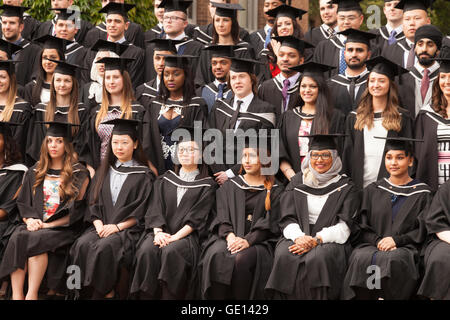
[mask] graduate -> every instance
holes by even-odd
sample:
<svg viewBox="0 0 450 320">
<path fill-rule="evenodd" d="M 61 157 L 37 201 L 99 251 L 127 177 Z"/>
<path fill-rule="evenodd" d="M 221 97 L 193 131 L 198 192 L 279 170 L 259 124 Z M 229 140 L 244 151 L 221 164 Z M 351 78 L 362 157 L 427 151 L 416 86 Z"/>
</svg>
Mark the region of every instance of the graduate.
<svg viewBox="0 0 450 320">
<path fill-rule="evenodd" d="M 13 54 L 16 54 L 20 49 L 21 51 L 22 47 L 14 44 L 2 39 L 0 39 L 0 60 L 13 60 Z M 22 98 L 24 97 L 24 87 L 18 84 L 17 85 L 17 95 Z"/>
<path fill-rule="evenodd" d="M 161 4 L 162 0 L 154 0 L 153 3 L 153 11 L 155 16 L 157 20 L 157 24 L 150 29 L 145 32 L 144 35 L 144 41 L 147 42 L 157 38 L 161 38 L 165 36 L 165 32 L 163 32 L 163 26 L 164 8 L 158 6 Z"/>
<path fill-rule="evenodd" d="M 201 254 L 200 267 L 202 277 L 201 282 L 201 294 L 203 299 L 223 300 L 228 299 L 238 300 L 263 299 L 264 294 L 263 290 L 271 270 L 274 246 L 280 235 L 280 231 L 277 225 L 280 214 L 280 197 L 284 187 L 274 178 L 277 168 L 270 167 L 272 163 L 271 153 L 272 137 L 258 130 L 258 135 L 247 138 L 241 155 L 242 165 L 237 176 L 227 181 L 216 192 L 217 214 L 210 227 L 210 235 Z"/>
<path fill-rule="evenodd" d="M 143 107 L 134 99 L 130 75 L 127 70 L 127 66 L 131 59 L 122 58 L 106 57 L 97 61 L 96 63 L 103 63 L 105 67 L 103 82 L 102 101 L 93 109 L 91 109 L 88 121 L 88 128 L 86 132 L 86 140 L 80 154 L 80 158 L 95 170 L 100 166 L 100 162 L 104 159 L 107 154 L 109 141 L 110 141 L 112 126 L 103 123 L 107 121 L 118 118 L 131 119 L 142 121 L 145 111 Z"/>
<path fill-rule="evenodd" d="M 276 247 L 273 267 L 265 289 L 269 296 L 278 299 L 313 300 L 324 299 L 335 300 L 339 298 L 341 286 L 347 267 L 347 260 L 351 250 L 349 238 L 353 224 L 352 217 L 358 210 L 360 202 L 358 191 L 348 177 L 340 174 L 342 163 L 338 154 L 335 139 L 338 135 L 328 134 L 309 135 L 310 142 L 308 154 L 302 164 L 302 171 L 293 177 L 282 196 L 280 202 L 280 210 L 281 214 L 279 225 L 283 235 Z"/>
<path fill-rule="evenodd" d="M 385 16 L 387 21 L 386 25 L 371 31 L 378 36 L 375 41 L 375 46 L 378 48 L 379 52 L 384 52 L 388 46 L 393 45 L 405 38 L 405 35 L 403 31 L 403 9 L 396 8 L 396 5 L 400 2 L 397 0 L 384 0 L 383 12 Z"/>
<path fill-rule="evenodd" d="M 208 168 L 202 160 L 202 131 L 194 128 L 180 128 L 173 132 L 181 135 L 176 147 L 177 163 L 174 171 L 168 171 L 155 180 L 154 189 L 145 218 L 145 232 L 139 243 L 136 255 L 130 293 L 140 293 L 140 299 L 155 299 L 160 298 L 164 300 L 171 299 L 196 299 L 195 294 L 198 288 L 197 266 L 200 254 L 201 235 L 207 233 L 208 223 L 215 207 L 215 198 L 217 185 L 212 178 L 208 176 Z"/>
<path fill-rule="evenodd" d="M 174 169 L 173 158 L 175 154 L 175 143 L 172 139 L 172 134 L 175 129 L 181 126 L 194 126 L 194 121 L 200 121 L 205 126 L 208 112 L 206 102 L 195 94 L 191 66 L 191 61 L 197 57 L 182 55 L 163 55 L 165 58 L 165 65 L 162 73 L 160 87 L 157 97 L 152 100 L 150 105 L 146 110 L 143 128 L 143 136 L 147 138 L 143 142 L 143 146 L 147 156 L 156 167 L 159 175 Z"/>
<path fill-rule="evenodd" d="M 418 115 L 415 124 L 415 138 L 425 142 L 416 145 L 416 155 L 418 162 L 416 172 L 416 178 L 428 184 L 434 192 L 450 178 L 450 163 L 447 155 L 450 150 L 450 135 L 449 137 L 450 124 L 450 58 L 437 58 L 440 65 L 438 76 L 433 85 L 433 92 L 431 104 L 424 106 Z"/>
<path fill-rule="evenodd" d="M 80 267 L 81 271 L 81 284 L 83 288 L 90 287 L 94 290 L 91 299 L 113 298 L 119 296 L 118 291 L 121 299 L 126 299 L 127 294 L 121 290 L 116 291 L 116 286 L 130 270 L 139 237 L 144 228 L 143 219 L 148 206 L 148 200 L 152 193 L 155 176 L 148 166 L 148 162 L 143 151 L 138 132 L 139 121 L 128 119 L 115 119 L 106 121 L 105 125 L 114 125 L 108 144 L 107 154 L 93 180 L 89 198 L 89 208 L 85 215 L 86 219 L 90 224 L 89 228 L 79 237 L 70 250 L 71 263 Z M 127 289 L 129 284 L 124 283 Z"/>
<path fill-rule="evenodd" d="M 367 80 L 369 73 L 366 67 L 365 63 L 371 56 L 370 41 L 377 37 L 373 34 L 350 28 L 342 32 L 337 33 L 347 37 L 344 54 L 346 68 L 343 74 L 337 74 L 330 78 L 328 82 L 332 96 L 332 99 L 335 103 L 335 107 L 341 111 L 346 115 L 357 108 L 361 97 L 367 86 Z"/>
<path fill-rule="evenodd" d="M 357 187 L 361 189 L 376 181 L 388 176 L 384 162 L 385 140 L 373 138 L 377 136 L 384 137 L 393 137 L 398 136 L 413 137 L 412 119 L 408 111 L 400 107 L 396 86 L 394 82 L 395 77 L 408 72 L 408 71 L 383 57 L 379 56 L 366 62 L 369 72 L 367 88 L 363 94 L 357 109 L 349 114 L 346 120 L 345 139 L 343 155 L 343 172 L 350 176 Z"/>
<path fill-rule="evenodd" d="M 213 20 L 212 39 L 209 44 L 218 45 L 233 45 L 239 47 L 234 49 L 234 56 L 242 58 L 254 59 L 254 53 L 253 49 L 249 43 L 242 40 L 239 33 L 239 23 L 237 17 L 238 11 L 245 10 L 238 4 L 233 4 L 217 3 L 213 2 L 212 5 L 216 8 Z M 210 64 L 212 56 L 211 51 L 207 50 L 203 50 L 201 53 L 198 65 L 195 82 L 196 88 L 214 81 L 214 76 L 211 69 Z"/>
<path fill-rule="evenodd" d="M 89 183 L 89 174 L 86 168 L 77 161 L 71 141 L 72 124 L 56 122 L 48 122 L 49 126 L 46 138 L 42 144 L 40 160 L 27 171 L 17 201 L 21 222 L 9 239 L 0 268 L 0 279 L 10 274 L 13 300 L 37 300 L 39 291 L 44 275 L 47 276 L 47 287 L 55 292 L 66 272 L 67 260 L 66 251 L 76 238 L 80 230 L 85 204 L 85 192 Z M 25 296 L 23 291 L 25 279 L 28 273 L 28 290 Z"/>
<path fill-rule="evenodd" d="M 274 37 L 272 38 L 280 43 L 277 55 L 277 64 L 280 70 L 279 74 L 273 78 L 265 81 L 258 87 L 258 97 L 276 107 L 276 115 L 277 119 L 280 119 L 283 113 L 294 108 L 298 103 L 298 98 L 300 73 L 291 68 L 303 64 L 305 60 L 304 52 L 306 48 L 313 48 L 310 44 L 293 36 L 285 36 L 281 37 Z"/>
<path fill-rule="evenodd" d="M 208 114 L 210 113 L 214 104 L 217 99 L 231 99 L 233 95 L 232 89 L 228 87 L 228 79 L 232 61 L 231 58 L 234 57 L 234 50 L 238 47 L 233 45 L 209 45 L 204 48 L 204 50 L 211 52 L 211 71 L 214 76 L 214 80 L 210 83 L 200 87 L 198 90 L 199 94 L 206 102 L 208 106 Z"/>
<path fill-rule="evenodd" d="M 270 129 L 276 127 L 277 121 L 275 107 L 257 97 L 257 79 L 255 73 L 255 66 L 258 62 L 254 60 L 233 58 L 229 78 L 229 86 L 232 90 L 234 96 L 230 99 L 218 99 L 213 106 L 208 118 L 209 127 L 220 130 L 222 134 L 223 155 L 234 154 L 234 158 L 232 163 L 227 163 L 226 159 L 220 159 L 210 166 L 217 182 L 221 185 L 227 180 L 236 176 L 239 171 L 241 166 L 237 163 L 239 155 L 237 155 L 238 148 L 236 143 L 236 130 L 240 129 L 245 131 L 251 128 L 256 130 L 263 129 Z M 232 133 L 234 143 L 226 143 L 225 138 Z"/>
<path fill-rule="evenodd" d="M 338 74 L 344 74 L 346 67 L 344 56 L 346 36 L 342 34 L 336 34 L 328 39 L 320 42 L 314 50 L 313 61 L 323 64 L 335 66 L 338 67 L 332 72 L 331 76 Z M 359 3 L 362 0 L 333 0 L 332 3 L 338 4 L 337 15 L 338 17 L 337 22 L 339 31 L 341 32 L 351 28 L 359 30 L 364 20 L 362 9 Z"/>
<path fill-rule="evenodd" d="M 71 124 L 80 125 L 72 128 L 72 143 L 76 154 L 80 153 L 86 138 L 84 135 L 87 127 L 87 121 L 89 113 L 79 98 L 79 85 L 76 76 L 76 71 L 80 69 L 80 66 L 61 61 L 49 59 L 51 62 L 58 63 L 50 84 L 50 101 L 46 104 L 40 103 L 34 107 L 33 113 L 28 132 L 26 156 L 28 164 L 33 165 L 40 157 L 41 147 L 42 143 L 45 139 L 48 126 L 42 123 L 52 121 L 73 123 Z"/>
<path fill-rule="evenodd" d="M 309 62 L 304 64 L 291 68 L 301 74 L 299 84 L 300 88 L 299 93 L 300 101 L 295 107 L 283 113 L 279 123 L 280 135 L 280 169 L 284 176 L 290 181 L 297 173 L 301 171 L 303 161 L 309 153 L 309 148 L 310 140 L 307 136 L 317 134 L 339 133 L 343 134 L 345 130 L 345 116 L 338 110 L 334 108 L 327 84 L 325 80 L 324 73 L 328 72 L 335 67 L 321 65 L 313 62 Z M 337 149 L 340 154 L 343 148 L 343 137 L 338 137 Z"/>
<path fill-rule="evenodd" d="M 368 299 L 405 300 L 411 299 L 415 295 L 419 282 L 419 256 L 422 244 L 425 239 L 426 231 L 423 219 L 429 207 L 432 197 L 430 188 L 424 183 L 410 177 L 408 170 L 412 167 L 414 162 L 413 145 L 414 139 L 403 137 L 377 137 L 387 142 L 384 154 L 385 166 L 389 176 L 372 183 L 364 190 L 361 208 L 354 220 L 358 225 L 354 247 L 348 263 L 348 267 L 343 286 L 342 299 Z M 374 267 L 377 275 L 376 281 L 369 279 L 374 273 Z"/>
<path fill-rule="evenodd" d="M 319 4 L 319 8 L 320 16 L 322 23 L 319 27 L 312 28 L 307 33 L 306 31 L 304 39 L 315 46 L 322 40 L 327 40 L 332 37 L 335 33 L 339 31 L 337 24 L 337 11 L 338 5 L 328 0 L 318 0 Z"/>
<path fill-rule="evenodd" d="M 23 19 L 24 12 L 28 8 L 17 6 L 4 5 L 0 7 L 4 11 L 0 14 L 2 22 L 2 35 L 4 40 L 13 43 L 22 47 L 22 50 L 13 56 L 13 60 L 18 61 L 16 65 L 17 83 L 22 86 L 25 86 L 31 79 L 36 64 L 39 64 L 38 57 L 40 47 L 32 43 L 22 37 L 21 33 L 24 27 L 24 17 Z"/>
<path fill-rule="evenodd" d="M 25 159 L 28 129 L 30 124 L 30 120 L 32 115 L 32 109 L 30 104 L 18 96 L 17 84 L 15 72 L 15 62 L 11 60 L 0 61 L 0 122 L 11 122 L 21 125 L 10 128 L 11 133 L 19 148 L 23 160 Z"/>
<path fill-rule="evenodd" d="M 23 38 L 28 40 L 30 41 L 35 38 L 34 34 L 38 29 L 41 22 L 37 20 L 30 15 L 28 13 L 24 12 L 23 17 L 24 23 L 24 27 L 21 33 Z M 24 0 L 3 0 L 3 4 L 5 5 L 16 6 L 22 6 L 22 4 Z M 1 31 L 0 33 L 0 37 L 2 35 Z"/>
</svg>

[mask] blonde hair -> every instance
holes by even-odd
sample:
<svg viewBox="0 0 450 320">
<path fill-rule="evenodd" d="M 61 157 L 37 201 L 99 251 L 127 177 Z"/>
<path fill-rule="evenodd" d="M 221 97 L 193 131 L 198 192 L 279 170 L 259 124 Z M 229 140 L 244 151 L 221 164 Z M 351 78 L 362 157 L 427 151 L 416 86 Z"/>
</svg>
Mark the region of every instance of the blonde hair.
<svg viewBox="0 0 450 320">
<path fill-rule="evenodd" d="M 9 77 L 10 82 L 9 86 L 7 99 L 5 105 L 5 107 L 3 111 L 0 115 L 0 121 L 6 122 L 10 121 L 11 117 L 13 113 L 14 107 L 16 100 L 17 92 L 17 88 L 16 77 L 14 73 L 11 74 L 7 73 Z"/>
</svg>

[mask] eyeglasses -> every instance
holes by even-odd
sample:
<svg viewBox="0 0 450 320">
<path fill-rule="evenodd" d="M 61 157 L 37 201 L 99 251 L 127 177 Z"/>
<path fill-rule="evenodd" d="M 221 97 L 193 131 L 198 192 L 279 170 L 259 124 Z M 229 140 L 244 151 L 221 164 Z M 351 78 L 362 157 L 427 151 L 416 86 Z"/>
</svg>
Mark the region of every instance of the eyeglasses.
<svg viewBox="0 0 450 320">
<path fill-rule="evenodd" d="M 322 153 L 324 154 L 316 153 L 311 153 L 311 154 L 310 158 L 314 160 L 319 160 L 317 159 L 322 158 L 322 160 L 328 160 L 332 157 L 331 153 Z"/>
<path fill-rule="evenodd" d="M 178 149 L 178 153 L 181 154 L 187 152 L 188 154 L 192 154 L 199 150 L 198 148 L 190 147 L 184 148 L 186 147 L 179 147 Z"/>
<path fill-rule="evenodd" d="M 163 16 L 163 21 L 168 22 L 166 21 L 172 22 L 173 20 L 177 21 L 179 20 L 184 21 L 187 19 L 176 16 L 165 16 L 164 18 Z"/>
</svg>

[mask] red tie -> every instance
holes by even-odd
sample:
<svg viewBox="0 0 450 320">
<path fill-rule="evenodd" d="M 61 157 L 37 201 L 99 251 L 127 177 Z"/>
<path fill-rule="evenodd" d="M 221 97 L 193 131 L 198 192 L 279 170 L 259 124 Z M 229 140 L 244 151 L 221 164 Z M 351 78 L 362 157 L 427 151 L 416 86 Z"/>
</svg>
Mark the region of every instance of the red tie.
<svg viewBox="0 0 450 320">
<path fill-rule="evenodd" d="M 428 69 L 424 69 L 424 72 L 421 84 L 421 88 L 420 90 L 422 98 L 422 103 L 424 103 L 425 98 L 427 94 L 430 83 L 429 75 L 429 71 Z"/>
</svg>

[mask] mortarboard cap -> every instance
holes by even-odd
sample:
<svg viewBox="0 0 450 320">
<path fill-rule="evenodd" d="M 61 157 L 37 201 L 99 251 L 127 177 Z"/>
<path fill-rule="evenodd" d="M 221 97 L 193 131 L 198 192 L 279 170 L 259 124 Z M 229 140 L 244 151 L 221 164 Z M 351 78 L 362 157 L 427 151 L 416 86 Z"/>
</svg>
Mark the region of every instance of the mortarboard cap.
<svg viewBox="0 0 450 320">
<path fill-rule="evenodd" d="M 254 74 L 254 68 L 255 64 L 263 64 L 260 62 L 255 60 L 239 58 L 231 58 L 232 62 L 230 70 L 234 72 L 244 72 Z"/>
<path fill-rule="evenodd" d="M 104 63 L 105 65 L 105 70 L 119 70 L 122 72 L 127 70 L 127 64 L 135 60 L 130 58 L 110 57 L 105 57 L 95 62 L 98 63 Z"/>
<path fill-rule="evenodd" d="M 136 6 L 134 4 L 130 4 L 113 2 L 109 2 L 108 4 L 104 6 L 100 11 L 99 9 L 99 13 L 104 13 L 108 15 L 111 14 L 118 14 L 122 16 L 127 19 L 128 19 L 128 12 Z"/>
<path fill-rule="evenodd" d="M 75 22 L 80 20 L 80 16 L 81 12 L 77 10 L 73 9 L 69 7 L 70 8 L 51 8 L 51 10 L 55 11 L 59 11 L 56 15 L 56 20 L 71 20 Z"/>
<path fill-rule="evenodd" d="M 109 51 L 114 52 L 120 56 L 130 47 L 127 45 L 115 42 L 105 40 L 101 39 L 98 39 L 94 45 L 92 46 L 91 50 L 96 51 Z"/>
<path fill-rule="evenodd" d="M 305 137 L 310 138 L 309 145 L 309 150 L 315 150 L 319 151 L 324 150 L 337 150 L 337 146 L 336 139 L 338 138 L 345 137 L 345 134 L 312 134 L 314 135 L 304 136 Z"/>
<path fill-rule="evenodd" d="M 16 6 L 8 5 L 2 5 L 1 7 L 0 5 L 0 10 L 4 10 L 3 11 L 0 15 L 0 16 L 9 17 L 18 17 L 22 18 L 25 11 L 29 9 L 29 7 Z"/>
<path fill-rule="evenodd" d="M 400 10 L 401 8 L 404 12 L 414 10 L 422 10 L 427 11 L 427 10 L 430 6 L 431 8 L 432 0 L 402 0 L 394 7 Z"/>
<path fill-rule="evenodd" d="M 303 15 L 307 13 L 307 11 L 287 5 L 284 4 L 277 7 L 266 12 L 265 14 L 275 18 L 282 17 L 289 17 L 294 20 L 298 18 L 302 19 L 301 18 Z"/>
<path fill-rule="evenodd" d="M 316 75 L 323 76 L 323 73 L 328 72 L 336 68 L 335 66 L 331 66 L 318 63 L 310 61 L 310 62 L 305 63 L 300 65 L 289 68 L 289 69 L 300 72 L 304 75 L 312 74 Z"/>
<path fill-rule="evenodd" d="M 181 43 L 185 41 L 184 40 L 180 40 L 164 39 L 154 38 L 156 39 L 148 40 L 147 43 L 154 43 L 154 51 L 167 51 L 171 52 L 175 54 L 177 53 L 176 45 Z"/>
<path fill-rule="evenodd" d="M 371 40 L 376 38 L 377 37 L 375 34 L 351 28 L 350 28 L 346 30 L 338 33 L 347 36 L 346 44 L 348 42 L 350 42 L 363 43 L 370 47 L 370 42 Z"/>
<path fill-rule="evenodd" d="M 424 140 L 415 139 L 406 137 L 375 137 L 377 136 L 373 137 L 377 139 L 382 139 L 386 140 L 385 151 L 385 153 L 391 150 L 402 150 L 406 152 L 408 154 L 413 154 L 414 148 L 413 143 L 416 142 L 424 142 Z"/>
<path fill-rule="evenodd" d="M 20 62 L 20 61 L 7 60 L 3 60 L 1 61 L 0 62 L 0 70 L 4 70 L 8 72 L 10 75 L 15 73 L 15 63 Z"/>
<path fill-rule="evenodd" d="M 54 73 L 64 74 L 65 75 L 69 75 L 75 77 L 75 76 L 77 69 L 84 69 L 85 71 L 85 68 L 78 65 L 71 64 L 64 61 L 59 60 L 47 59 L 50 61 L 57 63 L 57 67 L 55 69 Z"/>
<path fill-rule="evenodd" d="M 245 10 L 240 4 L 222 3 L 211 2 L 211 5 L 216 8 L 215 14 L 216 16 L 232 18 L 237 16 L 237 11 L 240 10 Z"/>
<path fill-rule="evenodd" d="M 393 79 L 397 76 L 410 72 L 407 70 L 393 62 L 380 55 L 376 57 L 366 61 L 366 65 L 370 72 L 374 72 L 382 74 L 387 76 L 388 78 Z"/>
<path fill-rule="evenodd" d="M 12 136 L 11 127 L 12 126 L 19 126 L 23 124 L 10 122 L 4 121 L 0 121 L 0 134 L 9 136 L 10 137 Z"/>
<path fill-rule="evenodd" d="M 220 45 L 214 44 L 208 46 L 202 49 L 211 52 L 211 57 L 221 57 L 230 58 L 234 57 L 234 50 L 235 50 L 242 47 L 235 45 Z"/>
<path fill-rule="evenodd" d="M 164 0 L 159 4 L 158 8 L 164 8 L 165 10 L 164 11 L 166 12 L 179 11 L 186 13 L 187 13 L 188 8 L 192 5 L 192 0 Z"/>
<path fill-rule="evenodd" d="M 65 138 L 69 140 L 71 142 L 73 138 L 72 129 L 72 127 L 76 127 L 80 126 L 80 125 L 68 123 L 66 122 L 50 121 L 39 121 L 35 123 L 45 124 L 49 125 L 46 132 L 46 136 L 59 137 Z"/>
<path fill-rule="evenodd" d="M 43 47 L 45 49 L 56 49 L 63 53 L 66 51 L 66 46 L 72 43 L 73 43 L 73 41 L 61 38 L 59 38 L 48 34 L 33 40 L 36 42 L 40 43 Z"/>
<path fill-rule="evenodd" d="M 6 52 L 8 56 L 9 60 L 12 60 L 12 54 L 13 54 L 22 49 L 22 47 L 13 43 L 0 38 L 0 50 Z"/>
<path fill-rule="evenodd" d="M 310 43 L 292 36 L 276 36 L 278 37 L 273 37 L 274 40 L 281 42 L 281 46 L 285 46 L 290 47 L 296 49 L 301 53 L 303 54 L 305 49 L 310 48 L 314 48 L 314 45 L 310 44 Z"/>
<path fill-rule="evenodd" d="M 174 67 L 182 69 L 186 67 L 189 67 L 191 62 L 190 59 L 198 58 L 198 56 L 186 55 L 174 55 L 163 54 L 159 55 L 165 57 L 165 67 Z"/>
<path fill-rule="evenodd" d="M 436 61 L 440 64 L 439 71 L 441 73 L 450 73 L 450 57 L 440 57 L 438 58 L 433 58 L 432 60 Z"/>
<path fill-rule="evenodd" d="M 102 122 L 102 124 L 113 125 L 112 134 L 119 135 L 129 135 L 134 140 L 138 137 L 139 125 L 143 123 L 139 120 L 129 119 L 115 118 L 117 119 L 114 119 Z"/>
<path fill-rule="evenodd" d="M 362 12 L 362 9 L 359 3 L 360 2 L 363 0 L 332 0 L 331 3 L 339 5 L 338 6 L 337 12 L 344 11 L 358 11 Z"/>
</svg>

